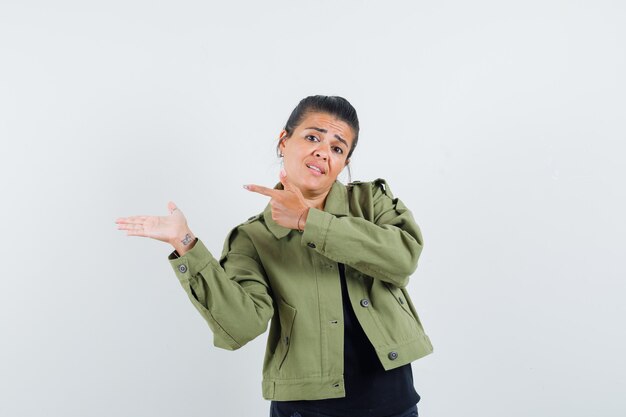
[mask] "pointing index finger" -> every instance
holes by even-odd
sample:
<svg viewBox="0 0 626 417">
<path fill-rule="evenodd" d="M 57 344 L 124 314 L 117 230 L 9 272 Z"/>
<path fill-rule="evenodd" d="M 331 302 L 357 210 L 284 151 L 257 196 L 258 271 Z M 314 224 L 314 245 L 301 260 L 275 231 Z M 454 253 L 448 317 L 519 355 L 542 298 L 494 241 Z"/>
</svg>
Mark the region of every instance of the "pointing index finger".
<svg viewBox="0 0 626 417">
<path fill-rule="evenodd" d="M 266 196 L 270 197 L 274 197 L 279 190 L 273 189 L 268 188 L 263 186 L 251 184 L 247 185 L 244 185 L 244 188 L 250 191 L 265 195 Z"/>
</svg>

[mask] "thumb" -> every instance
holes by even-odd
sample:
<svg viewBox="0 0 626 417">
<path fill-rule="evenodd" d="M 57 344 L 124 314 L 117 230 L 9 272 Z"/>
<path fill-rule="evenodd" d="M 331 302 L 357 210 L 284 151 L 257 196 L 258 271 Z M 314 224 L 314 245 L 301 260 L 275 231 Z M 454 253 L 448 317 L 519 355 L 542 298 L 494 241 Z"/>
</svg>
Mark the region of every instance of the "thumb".
<svg viewBox="0 0 626 417">
<path fill-rule="evenodd" d="M 168 203 L 168 210 L 171 215 L 174 211 L 174 210 L 178 209 L 174 202 L 170 201 Z"/>
<path fill-rule="evenodd" d="M 281 168 L 279 176 L 280 181 L 283 185 L 285 190 L 293 190 L 292 184 L 290 182 L 287 178 L 287 176 L 286 172 L 284 168 Z"/>
<path fill-rule="evenodd" d="M 297 186 L 293 185 L 287 177 L 286 171 L 282 168 L 280 174 L 280 180 L 283 185 L 285 190 L 293 192 L 298 198 L 302 200 L 303 196 L 301 191 Z"/>
</svg>

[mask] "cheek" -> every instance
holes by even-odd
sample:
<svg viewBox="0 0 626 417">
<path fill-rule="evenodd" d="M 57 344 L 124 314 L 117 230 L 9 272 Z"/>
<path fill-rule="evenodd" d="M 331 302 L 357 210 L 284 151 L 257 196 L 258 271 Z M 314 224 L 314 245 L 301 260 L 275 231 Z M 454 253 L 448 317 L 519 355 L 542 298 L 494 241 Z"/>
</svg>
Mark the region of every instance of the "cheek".
<svg viewBox="0 0 626 417">
<path fill-rule="evenodd" d="M 290 171 L 294 174 L 298 171 L 300 165 L 298 157 L 294 155 L 290 155 L 290 158 L 284 158 L 284 161 L 283 165 Z"/>
<path fill-rule="evenodd" d="M 333 169 L 338 170 L 342 170 L 345 166 L 346 159 L 344 155 L 335 155 L 332 160 L 333 168 Z"/>
<path fill-rule="evenodd" d="M 308 150 L 301 148 L 297 148 L 299 149 L 291 149 L 288 155 L 289 162 L 294 164 L 300 162 L 306 158 L 309 154 Z"/>
</svg>

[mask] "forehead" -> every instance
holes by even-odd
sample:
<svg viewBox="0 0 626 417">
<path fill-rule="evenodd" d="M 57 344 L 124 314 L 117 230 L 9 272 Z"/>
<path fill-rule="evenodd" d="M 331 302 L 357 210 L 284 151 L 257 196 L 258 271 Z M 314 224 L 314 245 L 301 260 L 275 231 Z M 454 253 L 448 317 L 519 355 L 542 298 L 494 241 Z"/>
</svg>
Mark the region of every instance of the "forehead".
<svg viewBox="0 0 626 417">
<path fill-rule="evenodd" d="M 306 115 L 296 129 L 299 130 L 304 130 L 313 127 L 327 130 L 327 134 L 331 136 L 338 135 L 349 143 L 350 147 L 354 138 L 354 133 L 349 124 L 333 115 L 326 113 L 313 112 Z"/>
</svg>

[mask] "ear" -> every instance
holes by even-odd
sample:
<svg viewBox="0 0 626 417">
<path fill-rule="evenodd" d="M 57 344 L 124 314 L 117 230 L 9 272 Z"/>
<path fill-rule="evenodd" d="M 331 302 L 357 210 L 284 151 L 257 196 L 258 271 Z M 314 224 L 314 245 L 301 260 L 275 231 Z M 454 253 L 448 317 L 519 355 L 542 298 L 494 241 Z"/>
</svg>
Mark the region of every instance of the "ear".
<svg viewBox="0 0 626 417">
<path fill-rule="evenodd" d="M 285 145 L 285 141 L 287 138 L 287 131 L 284 129 L 280 131 L 279 138 L 279 147 L 281 150 L 284 149 Z"/>
</svg>

